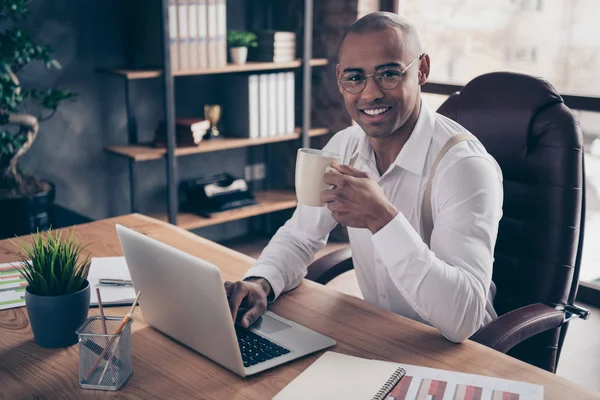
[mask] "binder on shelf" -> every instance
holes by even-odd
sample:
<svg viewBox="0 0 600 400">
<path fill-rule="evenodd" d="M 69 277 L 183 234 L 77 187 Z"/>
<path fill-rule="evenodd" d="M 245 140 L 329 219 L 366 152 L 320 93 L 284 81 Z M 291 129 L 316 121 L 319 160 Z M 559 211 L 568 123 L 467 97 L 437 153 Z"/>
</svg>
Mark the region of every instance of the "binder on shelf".
<svg viewBox="0 0 600 400">
<path fill-rule="evenodd" d="M 179 70 L 190 69 L 189 58 L 189 41 L 188 0 L 177 0 L 178 15 L 177 24 L 178 25 L 179 63 Z"/>
<path fill-rule="evenodd" d="M 277 88 L 277 130 L 280 135 L 285 134 L 289 134 L 294 131 L 287 130 L 287 116 L 286 116 L 288 97 L 287 99 L 286 90 L 287 86 L 286 81 L 286 76 L 285 72 L 281 72 L 276 74 Z"/>
<path fill-rule="evenodd" d="M 215 68 L 219 66 L 218 60 L 217 49 L 217 38 L 218 34 L 217 19 L 217 0 L 207 0 L 207 8 L 208 46 L 208 68 Z"/>
<path fill-rule="evenodd" d="M 224 136 L 231 136 L 249 138 L 258 138 L 260 133 L 259 110 L 259 75 L 235 75 L 230 78 L 224 103 L 223 113 Z"/>
<path fill-rule="evenodd" d="M 294 72 L 286 72 L 286 94 L 287 98 L 286 105 L 286 131 L 290 133 L 294 131 L 295 123 L 295 76 Z"/>
<path fill-rule="evenodd" d="M 177 0 L 169 0 L 168 7 L 169 30 L 170 48 L 171 68 L 174 72 L 179 69 L 179 56 L 178 35 L 178 31 L 177 22 L 178 18 L 177 7 Z"/>
<path fill-rule="evenodd" d="M 281 133 L 278 131 L 277 114 L 278 109 L 277 100 L 278 89 L 277 86 L 277 73 L 267 73 L 268 85 L 268 119 L 269 117 L 268 126 L 269 137 L 274 137 Z"/>
<path fill-rule="evenodd" d="M 208 41 L 207 0 L 199 0 L 198 7 L 198 50 L 198 66 L 200 69 L 204 69 L 208 68 Z"/>
<path fill-rule="evenodd" d="M 258 138 L 260 135 L 260 127 L 259 120 L 260 116 L 259 111 L 259 75 L 254 74 L 249 76 L 248 80 L 249 94 L 249 98 L 250 102 L 249 109 L 250 117 L 249 115 L 250 125 L 250 138 Z"/>
<path fill-rule="evenodd" d="M 194 69 L 199 69 L 198 50 L 198 40 L 199 36 L 198 31 L 198 12 L 199 0 L 189 0 L 188 9 L 189 13 L 188 17 L 189 21 L 189 39 L 188 52 L 189 68 Z"/>
<path fill-rule="evenodd" d="M 259 133 L 259 137 L 264 138 L 269 137 L 269 128 L 268 124 L 269 120 L 268 108 L 269 104 L 268 99 L 268 81 L 267 74 L 260 74 L 259 77 L 259 126 L 260 130 Z"/>
<path fill-rule="evenodd" d="M 227 46 L 226 37 L 227 31 L 226 22 L 227 18 L 226 13 L 226 0 L 217 0 L 217 62 L 219 66 L 227 66 Z"/>
</svg>

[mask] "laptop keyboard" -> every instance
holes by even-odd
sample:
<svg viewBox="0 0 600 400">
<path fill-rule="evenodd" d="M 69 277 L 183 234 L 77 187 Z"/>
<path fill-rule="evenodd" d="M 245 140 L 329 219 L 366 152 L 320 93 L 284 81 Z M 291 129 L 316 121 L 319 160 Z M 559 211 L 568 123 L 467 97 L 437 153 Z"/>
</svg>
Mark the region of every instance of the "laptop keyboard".
<svg viewBox="0 0 600 400">
<path fill-rule="evenodd" d="M 267 339 L 256 334 L 249 330 L 240 327 L 236 325 L 235 326 L 237 338 L 241 353 L 244 367 L 248 367 L 280 356 L 291 352 L 289 350 L 272 342 Z"/>
</svg>

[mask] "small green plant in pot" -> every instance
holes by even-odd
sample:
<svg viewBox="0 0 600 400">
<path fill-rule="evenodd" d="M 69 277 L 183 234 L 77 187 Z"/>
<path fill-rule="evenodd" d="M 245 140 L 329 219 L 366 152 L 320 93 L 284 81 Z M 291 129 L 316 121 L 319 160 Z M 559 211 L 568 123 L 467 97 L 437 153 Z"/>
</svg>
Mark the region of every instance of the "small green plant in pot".
<svg viewBox="0 0 600 400">
<path fill-rule="evenodd" d="M 28 285 L 25 292 L 25 300 L 28 314 L 36 343 L 43 347 L 53 348 L 70 346 L 77 343 L 78 339 L 75 331 L 87 317 L 90 303 L 90 287 L 87 278 L 90 262 L 90 256 L 82 257 L 83 247 L 76 242 L 74 229 L 68 236 L 50 230 L 44 235 L 39 233 L 35 235 L 31 244 L 22 241 L 20 246 L 24 254 L 18 268 Z"/>
<path fill-rule="evenodd" d="M 251 32 L 239 31 L 232 30 L 227 32 L 227 41 L 230 48 L 230 52 L 232 60 L 234 64 L 243 64 L 246 62 L 248 51 L 248 47 L 257 47 L 257 35 Z"/>
</svg>

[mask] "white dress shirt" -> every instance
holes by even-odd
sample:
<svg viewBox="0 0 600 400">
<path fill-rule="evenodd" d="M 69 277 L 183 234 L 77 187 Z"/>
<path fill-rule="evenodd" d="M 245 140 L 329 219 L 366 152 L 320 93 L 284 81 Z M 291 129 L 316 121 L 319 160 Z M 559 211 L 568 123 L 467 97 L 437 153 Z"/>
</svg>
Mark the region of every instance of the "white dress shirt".
<svg viewBox="0 0 600 400">
<path fill-rule="evenodd" d="M 354 167 L 365 172 L 380 185 L 388 199 L 400 211 L 395 218 L 374 235 L 367 229 L 348 228 L 354 266 L 358 283 L 365 300 L 382 308 L 435 327 L 452 342 L 461 342 L 497 316 L 488 297 L 492 278 L 493 254 L 503 202 L 502 175 L 497 163 L 479 142 L 468 141 L 457 144 L 442 158 L 434 177 L 432 192 L 432 209 L 434 228 L 431 237 L 431 249 L 422 241 L 421 214 L 423 194 L 435 158 L 450 136 L 469 132 L 457 123 L 431 110 L 422 102 L 421 111 L 413 132 L 396 159 L 386 172 L 380 175 L 376 167 L 374 152 L 363 130 L 357 125 L 338 132 L 323 149 L 342 155 L 342 163 L 348 163 L 355 148 L 358 154 Z M 337 224 L 327 207 L 298 206 L 293 216 L 278 230 L 255 264 L 244 277 L 263 277 L 269 281 L 276 299 L 283 291 L 291 290 L 300 284 L 317 251 L 324 247 L 331 231 Z"/>
</svg>

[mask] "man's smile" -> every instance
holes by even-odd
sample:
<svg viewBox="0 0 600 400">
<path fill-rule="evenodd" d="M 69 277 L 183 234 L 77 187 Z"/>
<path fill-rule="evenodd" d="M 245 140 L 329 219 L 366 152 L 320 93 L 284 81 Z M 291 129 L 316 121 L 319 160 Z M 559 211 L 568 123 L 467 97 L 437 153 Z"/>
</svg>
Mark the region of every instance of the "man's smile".
<svg viewBox="0 0 600 400">
<path fill-rule="evenodd" d="M 365 107 L 360 109 L 360 112 L 367 120 L 375 122 L 376 121 L 382 120 L 387 117 L 385 114 L 393 107 L 387 106 L 378 106 L 374 107 Z"/>
</svg>

